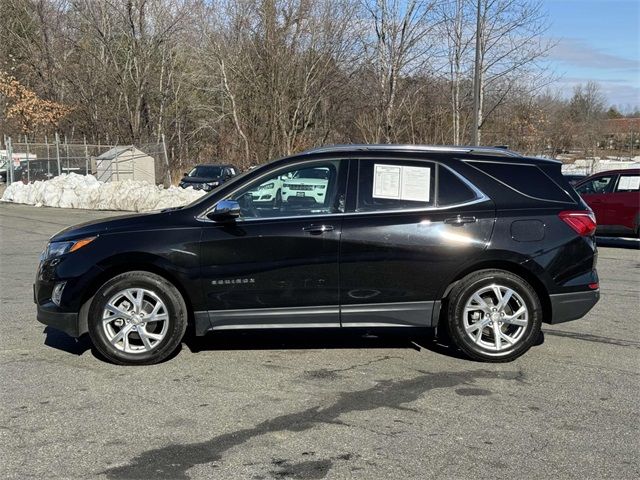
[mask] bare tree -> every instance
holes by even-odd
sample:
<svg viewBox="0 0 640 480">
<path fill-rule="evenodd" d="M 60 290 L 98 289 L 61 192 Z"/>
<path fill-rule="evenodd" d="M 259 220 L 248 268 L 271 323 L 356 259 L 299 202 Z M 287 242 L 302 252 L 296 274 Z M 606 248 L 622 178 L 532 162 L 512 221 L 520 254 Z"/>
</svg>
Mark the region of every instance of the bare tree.
<svg viewBox="0 0 640 480">
<path fill-rule="evenodd" d="M 461 141 L 461 121 L 463 105 L 462 90 L 462 82 L 468 77 L 470 66 L 470 54 L 473 44 L 474 32 L 472 5 L 471 0 L 453 0 L 440 3 L 438 13 L 442 18 L 441 24 L 442 34 L 446 43 L 446 50 L 445 55 L 448 62 L 448 70 L 450 86 L 450 93 L 452 124 L 452 143 L 457 146 Z"/>
<path fill-rule="evenodd" d="M 577 85 L 574 89 L 573 95 L 569 102 L 568 109 L 569 117 L 577 128 L 578 133 L 577 138 L 587 154 L 589 151 L 594 158 L 597 154 L 598 142 L 602 135 L 602 121 L 605 117 L 606 101 L 598 84 L 594 82 L 589 82 L 585 85 Z"/>
<path fill-rule="evenodd" d="M 433 31 L 432 12 L 436 2 L 423 0 L 364 0 L 363 6 L 374 31 L 374 36 L 365 38 L 365 46 L 368 51 L 376 86 L 375 130 L 372 140 L 376 142 L 382 141 L 389 143 L 394 139 L 397 110 L 399 83 L 402 76 L 408 76 L 424 67 L 429 59 L 428 54 L 432 47 L 429 41 L 429 35 Z"/>
<path fill-rule="evenodd" d="M 471 138 L 473 55 L 479 53 L 479 126 L 486 141 L 506 143 L 527 151 L 563 148 L 575 141 L 595 149 L 597 122 L 580 122 L 565 100 L 540 95 L 540 89 L 548 80 L 540 61 L 549 45 L 544 38 L 546 19 L 538 0 L 265 0 L 0 0 L 0 67 L 41 100 L 66 105 L 71 111 L 59 121 L 38 124 L 38 134 L 59 134 L 120 143 L 147 143 L 166 139 L 173 174 L 196 162 L 223 159 L 243 167 L 324 143 L 374 142 L 465 143 Z M 14 119 L 0 118 L 2 134 L 22 133 Z M 480 48 L 474 50 L 476 21 L 480 20 Z M 0 94 L 3 110 L 12 101 Z"/>
<path fill-rule="evenodd" d="M 540 68 L 535 63 L 547 54 L 553 44 L 543 37 L 548 28 L 548 22 L 539 0 L 477 0 L 477 45 L 474 71 L 477 73 L 474 80 L 476 91 L 474 131 L 472 137 L 477 144 L 481 144 L 481 133 L 484 122 L 508 97 L 513 87 L 517 84 L 516 79 L 523 76 L 533 67 Z M 485 98 L 488 91 L 494 92 L 492 105 L 485 107 Z M 540 88 L 545 85 L 544 81 L 533 88 Z"/>
</svg>

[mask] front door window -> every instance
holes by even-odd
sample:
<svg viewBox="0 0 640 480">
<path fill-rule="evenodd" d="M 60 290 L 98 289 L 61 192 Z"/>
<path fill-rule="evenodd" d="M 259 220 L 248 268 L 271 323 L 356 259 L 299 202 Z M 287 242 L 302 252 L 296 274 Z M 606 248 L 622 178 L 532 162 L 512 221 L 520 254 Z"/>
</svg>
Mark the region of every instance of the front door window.
<svg viewBox="0 0 640 480">
<path fill-rule="evenodd" d="M 585 183 L 576 188 L 577 192 L 581 194 L 598 194 L 609 193 L 613 184 L 614 176 L 604 176 L 596 178 Z"/>
<path fill-rule="evenodd" d="M 341 178 L 345 177 L 346 162 L 335 160 L 309 164 L 301 165 L 285 169 L 254 182 L 232 195 L 230 199 L 238 202 L 241 207 L 241 219 L 290 217 L 294 216 L 317 215 L 336 213 L 342 212 L 344 208 L 344 196 L 338 194 L 338 186 Z"/>
</svg>

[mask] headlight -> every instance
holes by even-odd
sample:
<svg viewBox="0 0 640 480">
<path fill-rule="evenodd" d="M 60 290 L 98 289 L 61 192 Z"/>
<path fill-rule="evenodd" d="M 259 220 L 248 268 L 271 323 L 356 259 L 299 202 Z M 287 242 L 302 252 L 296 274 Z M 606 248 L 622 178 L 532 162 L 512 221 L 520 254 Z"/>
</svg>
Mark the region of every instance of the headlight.
<svg viewBox="0 0 640 480">
<path fill-rule="evenodd" d="M 43 257 L 42 260 L 58 257 L 64 254 L 74 252 L 87 245 L 98 237 L 88 237 L 86 238 L 71 241 L 55 242 L 50 242 L 43 253 Z"/>
<path fill-rule="evenodd" d="M 261 190 L 266 189 L 273 189 L 275 185 L 273 182 L 271 183 L 263 184 L 259 186 L 260 191 Z"/>
<path fill-rule="evenodd" d="M 315 185 L 314 188 L 317 189 L 325 189 L 326 187 L 326 185 Z"/>
<path fill-rule="evenodd" d="M 210 182 L 206 184 L 210 186 L 211 187 L 216 187 L 220 184 L 219 183 L 218 181 L 213 181 L 215 182 Z"/>
</svg>

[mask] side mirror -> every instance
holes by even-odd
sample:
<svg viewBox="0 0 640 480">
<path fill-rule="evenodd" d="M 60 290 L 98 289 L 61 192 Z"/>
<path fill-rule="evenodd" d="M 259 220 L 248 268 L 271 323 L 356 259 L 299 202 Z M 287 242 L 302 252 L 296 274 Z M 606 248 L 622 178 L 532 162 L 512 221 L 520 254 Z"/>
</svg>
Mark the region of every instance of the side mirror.
<svg viewBox="0 0 640 480">
<path fill-rule="evenodd" d="M 207 214 L 208 218 L 214 221 L 220 221 L 231 220 L 236 218 L 240 216 L 241 211 L 240 206 L 238 202 L 233 200 L 221 200 L 214 208 L 214 209 Z"/>
<path fill-rule="evenodd" d="M 189 176 L 188 173 L 183 173 L 185 174 L 182 176 L 187 177 Z"/>
</svg>

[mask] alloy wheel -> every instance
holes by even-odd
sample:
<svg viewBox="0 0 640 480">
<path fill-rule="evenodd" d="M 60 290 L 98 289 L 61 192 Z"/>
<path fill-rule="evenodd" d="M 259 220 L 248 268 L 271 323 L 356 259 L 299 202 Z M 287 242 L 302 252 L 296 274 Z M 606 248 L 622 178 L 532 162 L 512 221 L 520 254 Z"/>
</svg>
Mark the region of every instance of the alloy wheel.
<svg viewBox="0 0 640 480">
<path fill-rule="evenodd" d="M 497 353 L 513 348 L 523 337 L 529 322 L 529 314 L 527 306 L 521 296 L 513 289 L 503 285 L 493 284 L 479 289 L 471 295 L 465 306 L 463 320 L 466 333 L 473 342 L 484 349 Z"/>
<path fill-rule="evenodd" d="M 115 348 L 126 353 L 139 354 L 148 352 L 156 348 L 166 336 L 169 325 L 169 314 L 165 304 L 155 292 L 142 288 L 127 288 L 112 296 L 103 309 L 102 326 L 107 339 Z"/>
</svg>

